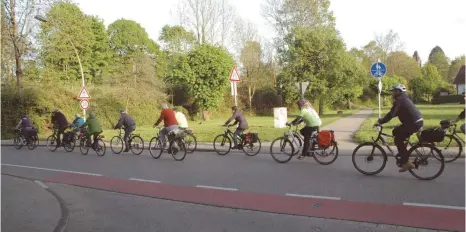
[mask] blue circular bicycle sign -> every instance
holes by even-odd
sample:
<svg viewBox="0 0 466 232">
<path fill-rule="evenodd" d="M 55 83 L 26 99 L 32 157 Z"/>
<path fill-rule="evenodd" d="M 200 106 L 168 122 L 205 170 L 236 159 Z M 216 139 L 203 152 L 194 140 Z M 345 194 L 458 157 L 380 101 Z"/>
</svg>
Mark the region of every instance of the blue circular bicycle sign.
<svg viewBox="0 0 466 232">
<path fill-rule="evenodd" d="M 386 74 L 387 70 L 386 66 L 385 64 L 381 62 L 376 62 L 378 63 L 374 63 L 371 67 L 371 74 L 376 78 L 380 78 L 384 76 Z"/>
</svg>

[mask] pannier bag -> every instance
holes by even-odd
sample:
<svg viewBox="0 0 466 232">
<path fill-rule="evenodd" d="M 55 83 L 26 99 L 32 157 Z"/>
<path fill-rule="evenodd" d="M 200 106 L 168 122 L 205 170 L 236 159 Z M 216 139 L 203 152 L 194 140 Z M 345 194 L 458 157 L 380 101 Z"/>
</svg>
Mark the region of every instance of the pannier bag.
<svg viewBox="0 0 466 232">
<path fill-rule="evenodd" d="M 241 139 L 243 139 L 245 144 L 255 143 L 258 142 L 258 133 L 246 133 L 248 134 L 243 134 L 243 138 Z"/>
<path fill-rule="evenodd" d="M 444 129 L 438 128 L 434 128 L 436 129 L 427 129 L 422 131 L 421 133 L 420 140 L 423 142 L 441 142 L 444 140 L 446 132 Z"/>
<path fill-rule="evenodd" d="M 328 131 L 323 130 L 325 131 L 320 131 L 318 134 L 318 143 L 319 147 L 321 147 L 325 148 L 329 147 L 334 139 L 334 133 L 335 132 L 326 130 Z"/>
<path fill-rule="evenodd" d="M 63 134 L 63 141 L 66 142 L 72 142 L 73 138 L 73 132 L 70 131 Z"/>
</svg>

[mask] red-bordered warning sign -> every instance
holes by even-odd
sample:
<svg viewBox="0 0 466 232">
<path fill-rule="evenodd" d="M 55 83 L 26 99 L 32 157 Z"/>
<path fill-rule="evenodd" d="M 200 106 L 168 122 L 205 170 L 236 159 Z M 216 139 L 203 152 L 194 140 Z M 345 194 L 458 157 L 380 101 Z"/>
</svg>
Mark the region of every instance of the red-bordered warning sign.
<svg viewBox="0 0 466 232">
<path fill-rule="evenodd" d="M 89 99 L 91 98 L 89 94 L 89 93 L 85 87 L 83 87 L 80 93 L 77 98 L 78 99 Z"/>
<path fill-rule="evenodd" d="M 233 66 L 229 79 L 230 81 L 235 82 L 240 82 L 241 80 L 240 81 L 240 76 L 236 68 L 236 66 Z"/>
</svg>

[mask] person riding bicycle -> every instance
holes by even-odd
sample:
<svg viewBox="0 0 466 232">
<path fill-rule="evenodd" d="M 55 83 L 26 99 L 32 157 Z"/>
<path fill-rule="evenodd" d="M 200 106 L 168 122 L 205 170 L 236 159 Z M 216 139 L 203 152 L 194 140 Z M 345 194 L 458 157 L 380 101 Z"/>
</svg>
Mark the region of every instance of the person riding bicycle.
<svg viewBox="0 0 466 232">
<path fill-rule="evenodd" d="M 422 128 L 423 124 L 423 119 L 421 114 L 412 101 L 406 94 L 406 87 L 401 84 L 397 84 L 392 86 L 390 90 L 392 94 L 394 100 L 393 105 L 391 109 L 384 118 L 379 119 L 375 126 L 381 125 L 389 122 L 392 118 L 397 117 L 401 121 L 401 125 L 393 129 L 392 134 L 393 134 L 396 147 L 397 147 L 398 153 L 397 157 L 400 157 L 400 162 L 403 166 L 399 170 L 399 172 L 404 172 L 408 170 L 413 168 L 414 166 L 409 160 L 409 155 L 406 147 L 405 142 L 411 135 L 417 132 Z"/>
<path fill-rule="evenodd" d="M 77 134 L 75 133 L 81 132 L 81 126 L 85 123 L 83 118 L 79 115 L 81 114 L 76 114 L 75 117 L 74 121 L 72 122 L 71 127 L 75 128 L 73 130 L 73 134 Z"/>
<path fill-rule="evenodd" d="M 458 116 L 456 120 L 454 121 L 455 123 L 461 120 L 464 120 L 465 118 L 465 110 L 463 110 Z M 463 123 L 460 127 L 461 130 L 464 134 L 465 132 L 465 123 Z M 463 99 L 464 97 L 466 100 L 465 96 L 465 92 L 462 92 Z"/>
<path fill-rule="evenodd" d="M 234 106 L 230 109 L 232 109 L 233 113 L 231 117 L 225 122 L 224 126 L 228 126 L 228 125 L 234 118 L 235 122 L 230 126 L 233 126 L 239 123 L 238 127 L 237 128 L 234 133 L 233 139 L 234 141 L 234 147 L 231 149 L 239 149 L 238 147 L 238 143 L 237 138 L 244 130 L 248 129 L 248 123 L 245 117 L 241 111 L 236 107 L 238 106 Z"/>
<path fill-rule="evenodd" d="M 29 143 L 30 138 L 35 135 L 37 134 L 37 130 L 33 127 L 31 122 L 27 116 L 28 115 L 23 115 L 18 123 L 15 128 L 18 129 L 22 126 L 21 135 L 23 135 L 26 139 Z M 36 134 L 33 133 L 35 132 Z"/>
<path fill-rule="evenodd" d="M 311 137 L 314 132 L 318 132 L 322 122 L 318 114 L 312 106 L 310 102 L 304 99 L 299 99 L 297 103 L 299 109 L 299 113 L 297 118 L 290 123 L 285 123 L 288 125 L 297 125 L 304 121 L 305 127 L 300 130 L 300 132 L 304 138 L 304 144 L 303 149 L 301 155 L 296 158 L 301 159 L 308 155 L 310 145 L 310 141 Z M 311 148 L 314 149 L 314 147 Z"/>
<path fill-rule="evenodd" d="M 125 133 L 124 136 L 125 149 L 124 152 L 128 152 L 129 150 L 129 137 L 132 132 L 136 129 L 136 125 L 135 121 L 133 117 L 127 113 L 125 109 L 121 109 L 120 111 L 121 115 L 119 120 L 117 124 L 115 125 L 114 129 L 118 129 L 124 126 Z"/>
<path fill-rule="evenodd" d="M 61 136 L 64 132 L 66 128 L 70 125 L 67 120 L 64 114 L 57 108 L 56 107 L 52 113 L 51 120 L 52 125 L 54 125 L 55 129 L 57 129 L 56 145 L 58 148 L 61 144 Z"/>
<path fill-rule="evenodd" d="M 102 129 L 100 123 L 96 117 L 94 112 L 89 113 L 89 117 L 86 121 L 80 128 L 85 128 L 87 127 L 86 137 L 87 142 L 86 146 L 90 146 L 95 150 L 97 148 L 98 136 L 102 133 Z M 93 135 L 93 140 L 92 147 L 91 145 L 91 135 Z"/>
<path fill-rule="evenodd" d="M 164 123 L 164 128 L 160 130 L 160 134 L 159 135 L 163 148 L 167 147 L 166 146 L 166 135 L 171 131 L 179 128 L 178 122 L 176 118 L 175 113 L 172 109 L 169 109 L 167 104 L 165 103 L 163 104 L 162 105 L 162 110 L 160 116 L 156 122 L 154 123 L 153 128 L 154 128 L 159 125 L 162 121 L 163 119 Z"/>
<path fill-rule="evenodd" d="M 179 107 L 175 107 L 174 109 L 175 113 L 175 117 L 178 123 L 179 127 L 183 129 L 187 129 L 188 127 L 188 122 L 185 116 L 181 111 Z"/>
</svg>

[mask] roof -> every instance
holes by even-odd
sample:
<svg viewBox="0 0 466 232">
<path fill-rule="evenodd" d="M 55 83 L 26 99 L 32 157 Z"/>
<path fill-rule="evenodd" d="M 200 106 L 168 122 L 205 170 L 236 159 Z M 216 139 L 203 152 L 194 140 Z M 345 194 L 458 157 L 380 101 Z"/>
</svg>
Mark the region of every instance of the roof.
<svg viewBox="0 0 466 232">
<path fill-rule="evenodd" d="M 458 72 L 454 81 L 453 84 L 465 84 L 465 65 L 462 65 Z"/>
</svg>

